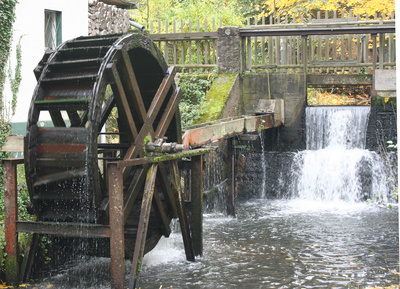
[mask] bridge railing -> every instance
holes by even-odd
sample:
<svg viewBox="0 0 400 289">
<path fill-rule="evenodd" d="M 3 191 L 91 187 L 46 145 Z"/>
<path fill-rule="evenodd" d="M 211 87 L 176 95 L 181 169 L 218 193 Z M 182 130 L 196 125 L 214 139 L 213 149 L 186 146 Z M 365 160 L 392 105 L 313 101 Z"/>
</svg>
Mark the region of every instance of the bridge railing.
<svg viewBox="0 0 400 289">
<path fill-rule="evenodd" d="M 313 35 L 311 31 L 307 38 L 301 36 L 296 31 L 305 27 L 318 29 L 322 27 L 336 28 L 351 27 L 382 26 L 395 24 L 394 13 L 388 18 L 383 14 L 378 20 L 378 15 L 374 14 L 374 20 L 369 20 L 368 14 L 363 21 L 358 14 L 355 18 L 351 12 L 346 19 L 343 12 L 339 18 L 335 12 L 328 15 L 327 10 L 324 16 L 319 12 L 316 19 L 302 17 L 290 19 L 284 17 L 248 18 L 247 27 L 240 31 L 253 30 L 253 36 L 242 37 L 243 65 L 245 71 L 264 69 L 274 72 L 298 72 L 304 70 L 303 53 L 307 53 L 307 65 L 308 73 L 372 73 L 374 54 L 374 44 L 373 35 L 367 33 L 361 34 L 352 33 L 337 35 Z M 395 69 L 395 33 L 379 33 L 376 37 L 376 53 L 377 69 Z M 281 36 L 266 36 L 265 31 L 277 29 L 284 31 Z M 303 45 L 307 46 L 305 51 Z"/>
<path fill-rule="evenodd" d="M 240 71 L 251 71 L 266 70 L 276 72 L 296 73 L 307 69 L 307 73 L 336 73 L 340 74 L 351 73 L 372 73 L 373 68 L 380 69 L 396 69 L 395 48 L 395 33 L 382 33 L 382 30 L 372 30 L 364 29 L 362 33 L 356 30 L 368 27 L 379 27 L 394 26 L 395 22 L 394 13 L 388 17 L 384 14 L 379 16 L 361 18 L 358 14 L 354 17 L 351 11 L 347 17 L 342 13 L 338 16 L 336 12 L 326 12 L 322 16 L 319 11 L 316 18 L 276 17 L 248 18 L 246 27 L 240 29 L 242 48 L 237 63 L 241 63 Z M 222 19 L 206 19 L 199 20 L 152 20 L 148 28 L 149 37 L 159 46 L 169 66 L 174 65 L 179 72 L 209 72 L 219 67 L 218 53 L 225 54 L 226 50 L 219 53 L 217 44 L 220 41 L 217 30 L 222 27 Z M 346 31 L 341 29 L 354 27 L 347 32 L 330 33 L 330 30 Z M 312 32 L 325 27 L 326 35 Z M 270 35 L 267 31 L 285 31 L 278 35 Z M 297 31 L 308 29 L 307 37 Z"/>
<path fill-rule="evenodd" d="M 163 53 L 166 60 L 169 66 L 173 65 L 178 71 L 189 72 L 207 72 L 212 70 L 217 67 L 217 29 L 222 26 L 222 19 L 206 19 L 193 21 L 190 18 L 189 21 L 177 20 L 154 20 L 150 21 L 149 34 L 150 38 L 155 42 Z"/>
</svg>

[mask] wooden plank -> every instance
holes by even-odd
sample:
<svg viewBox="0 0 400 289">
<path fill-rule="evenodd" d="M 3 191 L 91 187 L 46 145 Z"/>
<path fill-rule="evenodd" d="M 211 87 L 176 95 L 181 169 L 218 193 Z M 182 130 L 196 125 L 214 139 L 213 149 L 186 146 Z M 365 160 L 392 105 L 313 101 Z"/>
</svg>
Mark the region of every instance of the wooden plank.
<svg viewBox="0 0 400 289">
<path fill-rule="evenodd" d="M 47 175 L 38 177 L 36 181 L 34 182 L 33 187 L 37 187 L 43 185 L 51 183 L 58 182 L 70 179 L 78 178 L 87 176 L 86 175 L 86 169 L 85 168 L 81 169 L 69 170 L 57 173 Z"/>
<path fill-rule="evenodd" d="M 383 33 L 379 34 L 379 69 L 383 70 L 384 56 L 385 39 L 385 35 L 386 34 Z"/>
<path fill-rule="evenodd" d="M 86 144 L 38 144 L 37 147 L 37 152 L 38 154 L 61 153 L 69 153 L 74 154 L 85 153 L 87 149 L 87 148 Z"/>
<path fill-rule="evenodd" d="M 37 137 L 37 142 L 40 144 L 87 144 L 88 140 L 88 129 L 79 127 L 81 128 L 48 127 L 42 127 L 38 128 Z"/>
<path fill-rule="evenodd" d="M 185 62 L 185 49 L 184 42 L 182 39 L 180 43 L 181 57 L 181 64 L 184 64 Z M 184 33 L 183 24 L 183 19 L 181 19 L 181 33 Z"/>
<path fill-rule="evenodd" d="M 110 227 L 106 225 L 79 223 L 57 222 L 39 222 L 21 221 L 17 221 L 17 231 L 21 233 L 25 233 L 46 234 L 59 236 L 78 237 L 93 237 L 110 238 Z"/>
<path fill-rule="evenodd" d="M 10 135 L 6 137 L 6 141 L 4 145 L 2 146 L 0 151 L 5 152 L 23 152 L 24 150 L 24 136 L 12 135 Z"/>
<path fill-rule="evenodd" d="M 337 74 L 325 74 L 321 75 L 313 74 L 309 74 L 307 83 L 310 85 L 316 85 L 314 86 L 323 85 L 371 85 L 372 83 L 372 75 L 359 75 L 343 74 L 345 75 Z"/>
<path fill-rule="evenodd" d="M 173 41 L 173 63 L 174 65 L 178 63 L 177 58 L 177 41 Z M 173 33 L 176 34 L 176 22 L 174 18 L 173 21 Z M 171 39 L 170 36 L 169 38 Z"/>
</svg>

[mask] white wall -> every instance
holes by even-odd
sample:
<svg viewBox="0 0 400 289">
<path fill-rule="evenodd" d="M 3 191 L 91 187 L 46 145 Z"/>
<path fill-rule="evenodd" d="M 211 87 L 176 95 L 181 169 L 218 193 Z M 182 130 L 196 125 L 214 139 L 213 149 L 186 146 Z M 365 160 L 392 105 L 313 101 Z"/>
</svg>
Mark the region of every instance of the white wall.
<svg viewBox="0 0 400 289">
<path fill-rule="evenodd" d="M 33 70 L 41 59 L 44 53 L 44 9 L 62 12 L 62 42 L 80 36 L 86 36 L 88 32 L 88 4 L 87 0 L 20 0 L 16 6 L 16 20 L 14 24 L 14 30 L 12 48 L 10 57 L 11 63 L 11 69 L 15 69 L 16 58 L 15 53 L 17 43 L 21 36 L 22 62 L 21 72 L 22 74 L 22 80 L 18 96 L 16 115 L 12 118 L 12 122 L 26 122 L 29 108 L 34 89 L 36 85 L 36 81 Z M 6 99 L 11 99 L 10 85 L 6 82 L 4 93 Z"/>
</svg>

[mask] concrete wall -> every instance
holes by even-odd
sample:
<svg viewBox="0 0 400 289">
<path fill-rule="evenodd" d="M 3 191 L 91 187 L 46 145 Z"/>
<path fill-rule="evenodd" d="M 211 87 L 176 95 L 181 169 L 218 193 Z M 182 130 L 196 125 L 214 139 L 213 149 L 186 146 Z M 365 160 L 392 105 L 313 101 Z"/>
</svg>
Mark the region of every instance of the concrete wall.
<svg viewBox="0 0 400 289">
<path fill-rule="evenodd" d="M 259 73 L 255 74 L 248 74 L 242 75 L 241 83 L 242 97 L 244 108 L 244 114 L 253 115 L 259 99 L 284 99 L 285 124 L 284 128 L 280 131 L 281 150 L 297 150 L 305 148 L 304 129 L 305 98 L 304 91 L 304 79 L 302 74 L 282 74 L 272 73 L 268 75 L 267 73 Z"/>
<path fill-rule="evenodd" d="M 33 70 L 41 59 L 45 51 L 44 21 L 45 10 L 50 10 L 62 12 L 62 42 L 80 36 L 85 36 L 88 32 L 88 2 L 84 0 L 71 0 L 67 1 L 61 0 L 24 0 L 17 3 L 16 8 L 16 20 L 14 26 L 14 30 L 11 55 L 10 54 L 11 66 L 15 70 L 16 58 L 16 45 L 21 37 L 22 61 L 21 71 L 22 75 L 22 80 L 18 96 L 16 113 L 11 122 L 26 122 L 27 118 L 29 107 L 34 89 L 36 85 L 36 80 L 33 73 Z M 11 99 L 11 90 L 7 81 L 4 93 L 7 100 Z"/>
<path fill-rule="evenodd" d="M 375 97 L 372 98 L 371 111 L 368 124 L 367 131 L 367 135 L 366 148 L 370 150 L 375 151 L 382 152 L 382 149 L 385 149 L 387 145 L 387 141 L 391 141 L 396 144 L 397 142 L 397 126 L 396 113 L 397 103 L 396 98 L 391 98 Z"/>
</svg>

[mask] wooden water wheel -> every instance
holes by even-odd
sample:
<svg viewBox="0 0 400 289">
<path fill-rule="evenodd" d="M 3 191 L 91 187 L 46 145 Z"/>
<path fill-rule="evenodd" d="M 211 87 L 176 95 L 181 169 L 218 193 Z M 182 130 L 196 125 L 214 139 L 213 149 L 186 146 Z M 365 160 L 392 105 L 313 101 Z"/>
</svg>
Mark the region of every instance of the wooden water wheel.
<svg viewBox="0 0 400 289">
<path fill-rule="evenodd" d="M 65 235 L 74 235 L 71 231 L 76 223 L 87 225 L 87 236 L 97 236 L 91 230 L 96 226 L 114 226 L 110 213 L 110 190 L 108 184 L 111 174 L 107 173 L 107 163 L 139 159 L 152 156 L 145 144 L 161 145 L 166 140 L 174 149 L 181 141 L 181 131 L 178 104 L 181 93 L 174 83 L 175 72 L 173 67 L 168 68 L 160 52 L 154 43 L 142 34 L 127 34 L 90 37 L 80 37 L 62 44 L 56 50 L 46 53 L 35 70 L 38 82 L 35 89 L 28 117 L 27 134 L 25 141 L 25 171 L 33 209 L 42 225 L 43 229 L 55 234 L 50 226 L 46 227 L 47 222 L 58 223 L 58 234 L 65 223 Z M 125 257 L 136 253 L 136 267 L 145 252 L 151 250 L 162 235 L 168 236 L 170 232 L 169 225 L 171 218 L 179 216 L 181 223 L 185 223 L 186 217 L 180 200 L 178 162 L 143 163 L 138 166 L 122 166 L 122 176 L 124 239 Z M 47 113 L 51 116 L 52 126 L 42 126 L 41 117 Z M 186 254 L 189 259 L 194 259 L 190 241 L 186 240 L 188 247 Z"/>
</svg>

